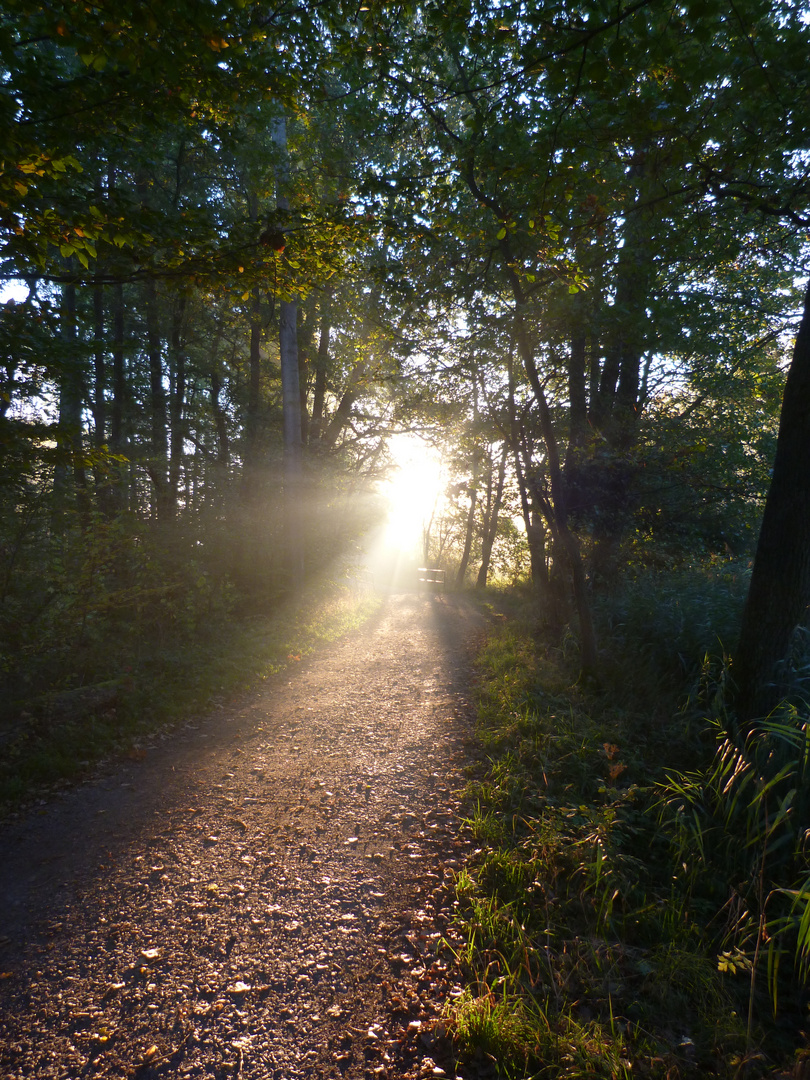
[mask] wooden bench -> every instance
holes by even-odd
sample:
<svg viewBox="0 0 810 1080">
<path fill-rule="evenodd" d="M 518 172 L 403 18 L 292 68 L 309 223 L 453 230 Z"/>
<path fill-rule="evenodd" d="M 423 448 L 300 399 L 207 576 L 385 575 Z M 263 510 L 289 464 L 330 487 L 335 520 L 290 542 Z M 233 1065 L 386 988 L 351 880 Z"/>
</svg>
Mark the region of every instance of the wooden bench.
<svg viewBox="0 0 810 1080">
<path fill-rule="evenodd" d="M 417 580 L 420 588 L 431 589 L 432 591 L 439 592 L 443 591 L 445 583 L 445 570 L 436 568 L 426 568 L 422 567 L 417 569 Z"/>
</svg>

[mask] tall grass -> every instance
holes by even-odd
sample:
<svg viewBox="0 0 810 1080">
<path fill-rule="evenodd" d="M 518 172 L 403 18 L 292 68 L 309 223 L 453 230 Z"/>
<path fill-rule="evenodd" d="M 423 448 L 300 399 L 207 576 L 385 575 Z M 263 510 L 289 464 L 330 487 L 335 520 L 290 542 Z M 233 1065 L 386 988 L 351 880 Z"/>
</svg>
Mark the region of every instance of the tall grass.
<svg viewBox="0 0 810 1080">
<path fill-rule="evenodd" d="M 501 620 L 481 655 L 480 734 L 490 765 L 469 786 L 470 826 L 482 850 L 459 884 L 459 958 L 468 973 L 469 994 L 454 1007 L 455 1030 L 461 1047 L 488 1046 L 505 1076 L 740 1076 L 791 1066 L 802 1021 L 803 984 L 810 968 L 810 872 L 805 851 L 810 803 L 810 735 L 797 702 L 763 724 L 744 747 L 732 743 L 724 726 L 725 649 L 732 645 L 746 585 L 744 568 L 714 564 L 663 577 L 641 576 L 597 605 L 606 678 L 599 690 L 581 686 L 564 650 L 535 640 L 533 613 Z M 801 689 L 805 670 L 798 664 L 796 686 Z"/>
</svg>

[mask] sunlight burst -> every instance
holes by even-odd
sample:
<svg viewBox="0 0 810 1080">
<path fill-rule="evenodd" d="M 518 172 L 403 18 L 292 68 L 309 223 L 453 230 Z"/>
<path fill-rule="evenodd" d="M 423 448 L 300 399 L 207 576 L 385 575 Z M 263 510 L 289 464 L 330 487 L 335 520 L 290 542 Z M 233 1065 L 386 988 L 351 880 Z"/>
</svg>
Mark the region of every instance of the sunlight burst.
<svg viewBox="0 0 810 1080">
<path fill-rule="evenodd" d="M 389 450 L 396 469 L 382 487 L 390 505 L 386 534 L 387 545 L 409 554 L 421 553 L 424 530 L 437 510 L 442 497 L 443 467 L 441 459 L 437 452 L 416 435 L 396 435 L 389 441 Z"/>
</svg>

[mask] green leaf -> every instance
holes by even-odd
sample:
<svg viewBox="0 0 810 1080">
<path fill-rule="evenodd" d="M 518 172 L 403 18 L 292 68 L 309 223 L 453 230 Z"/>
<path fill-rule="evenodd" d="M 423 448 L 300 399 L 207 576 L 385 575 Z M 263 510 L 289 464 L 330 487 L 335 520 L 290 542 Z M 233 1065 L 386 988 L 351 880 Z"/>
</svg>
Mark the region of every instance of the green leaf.
<svg viewBox="0 0 810 1080">
<path fill-rule="evenodd" d="M 496 239 L 501 240 L 507 237 L 507 231 L 505 227 L 503 227 L 498 231 Z"/>
</svg>

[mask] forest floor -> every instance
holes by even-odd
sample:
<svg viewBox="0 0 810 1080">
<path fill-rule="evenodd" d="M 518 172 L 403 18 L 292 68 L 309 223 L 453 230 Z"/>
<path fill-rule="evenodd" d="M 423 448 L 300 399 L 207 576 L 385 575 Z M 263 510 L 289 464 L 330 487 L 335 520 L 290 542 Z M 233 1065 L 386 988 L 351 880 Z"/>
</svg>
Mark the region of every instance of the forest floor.
<svg viewBox="0 0 810 1080">
<path fill-rule="evenodd" d="M 443 1004 L 461 992 L 453 952 L 453 880 L 472 844 L 462 825 L 459 793 L 476 752 L 470 691 L 472 655 L 485 620 L 465 598 L 395 595 L 365 626 L 246 696 L 149 739 L 124 762 L 4 823 L 0 836 L 0 1074 L 3 1078 L 80 1076 L 322 1078 L 486 1076 L 487 1061 L 457 1066 L 441 1017 Z"/>
</svg>

